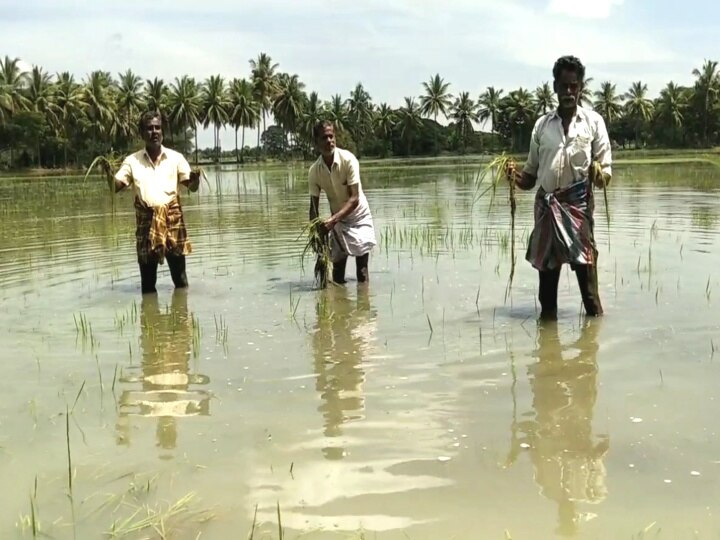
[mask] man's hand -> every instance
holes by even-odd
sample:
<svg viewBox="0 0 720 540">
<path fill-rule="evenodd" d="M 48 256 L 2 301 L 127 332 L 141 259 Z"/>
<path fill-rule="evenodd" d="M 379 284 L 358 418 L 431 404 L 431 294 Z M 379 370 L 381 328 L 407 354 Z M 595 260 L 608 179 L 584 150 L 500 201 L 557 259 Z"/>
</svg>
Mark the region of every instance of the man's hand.
<svg viewBox="0 0 720 540">
<path fill-rule="evenodd" d="M 508 162 L 506 166 L 505 172 L 507 181 L 511 183 L 517 183 L 522 180 L 521 173 L 517 168 L 516 164 L 513 162 Z"/>
<path fill-rule="evenodd" d="M 611 177 L 609 174 L 604 173 L 600 173 L 595 176 L 594 181 L 594 185 L 598 188 L 602 189 L 609 185 Z"/>
<path fill-rule="evenodd" d="M 335 219 L 331 217 L 322 222 L 322 226 L 324 230 L 324 232 L 329 233 L 332 231 L 337 223 Z"/>
<path fill-rule="evenodd" d="M 609 174 L 603 172 L 602 168 L 599 163 L 595 161 L 591 165 L 590 172 L 590 176 L 593 183 L 597 188 L 602 189 L 609 185 L 611 177 Z"/>
<path fill-rule="evenodd" d="M 195 192 L 199 189 L 200 181 L 200 173 L 196 171 L 190 171 L 190 178 L 186 180 L 182 180 L 180 183 L 188 188 L 191 192 Z"/>
</svg>

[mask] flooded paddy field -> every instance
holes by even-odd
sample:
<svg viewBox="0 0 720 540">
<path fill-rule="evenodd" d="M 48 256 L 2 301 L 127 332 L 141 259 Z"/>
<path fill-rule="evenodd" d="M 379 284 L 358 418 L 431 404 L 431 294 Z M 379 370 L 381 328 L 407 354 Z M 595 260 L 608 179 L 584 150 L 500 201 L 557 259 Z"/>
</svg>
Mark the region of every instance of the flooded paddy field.
<svg viewBox="0 0 720 540">
<path fill-rule="evenodd" d="M 720 313 L 720 169 L 706 163 L 617 165 L 608 197 L 612 222 L 607 222 L 602 196 L 595 209 L 600 291 L 606 316 L 586 321 L 574 277 L 566 268 L 561 276 L 559 322 L 538 324 L 537 274 L 524 259 L 534 193 L 519 193 L 516 232 L 517 274 L 506 299 L 510 259 L 509 211 L 504 200 L 491 208 L 485 198 L 475 202 L 477 165 L 438 162 L 413 165 L 377 162 L 360 170 L 378 234 L 367 287 L 354 281 L 354 261 L 348 263 L 348 285 L 314 291 L 311 260 L 300 259 L 309 200 L 305 167 L 209 171 L 209 184 L 182 199 L 194 251 L 188 258 L 189 290 L 174 292 L 166 266 L 160 267 L 157 296 L 141 297 L 135 256 L 133 207 L 129 192 L 112 198 L 100 180 L 23 178 L 0 181 L 0 328 L 3 374 L 0 380 L 0 538 L 177 538 L 181 539 L 272 538 L 285 538 L 452 539 L 545 539 L 718 538 L 720 487 Z"/>
</svg>

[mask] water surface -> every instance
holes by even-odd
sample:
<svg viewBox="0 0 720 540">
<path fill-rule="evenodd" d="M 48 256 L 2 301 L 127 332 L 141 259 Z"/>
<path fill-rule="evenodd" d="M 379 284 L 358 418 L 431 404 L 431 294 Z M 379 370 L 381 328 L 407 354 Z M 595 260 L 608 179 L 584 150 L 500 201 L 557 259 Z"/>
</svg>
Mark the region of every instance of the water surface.
<svg viewBox="0 0 720 540">
<path fill-rule="evenodd" d="M 286 538 L 433 538 L 547 538 L 630 539 L 645 529 L 661 538 L 717 538 L 719 533 L 720 447 L 717 424 L 720 332 L 718 263 L 720 172 L 708 165 L 619 166 L 609 195 L 610 227 L 601 196 L 596 211 L 601 296 L 607 316 L 585 321 L 573 273 L 562 271 L 559 323 L 537 326 L 536 273 L 523 258 L 531 221 L 532 194 L 520 194 L 516 229 L 517 272 L 508 299 L 505 295 L 510 264 L 509 211 L 502 191 L 492 209 L 487 199 L 474 202 L 477 165 L 377 163 L 362 170 L 364 186 L 376 221 L 379 244 L 371 259 L 371 284 L 357 285 L 351 260 L 348 285 L 316 292 L 298 235 L 307 218 L 306 167 L 211 171 L 210 189 L 182 198 L 194 252 L 188 259 L 189 291 L 173 291 L 166 266 L 159 273 L 157 297 L 141 297 L 134 251 L 134 216 L 129 193 L 112 199 L 101 181 L 23 179 L 0 182 L 0 333 L 4 374 L 0 381 L 0 475 L 6 488 L 0 492 L 0 538 L 32 537 L 31 513 L 53 538 L 97 538 L 112 531 L 129 538 L 199 538 L 246 538 L 257 510 L 255 538 L 277 538 L 278 505 Z M 73 489 L 68 483 L 68 438 Z"/>
</svg>

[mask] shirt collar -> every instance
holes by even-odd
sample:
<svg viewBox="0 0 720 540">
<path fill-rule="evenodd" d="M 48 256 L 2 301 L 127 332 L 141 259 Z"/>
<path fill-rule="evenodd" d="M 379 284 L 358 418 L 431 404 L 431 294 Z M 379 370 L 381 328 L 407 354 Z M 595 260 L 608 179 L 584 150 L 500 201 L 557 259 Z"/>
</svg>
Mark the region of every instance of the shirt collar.
<svg viewBox="0 0 720 540">
<path fill-rule="evenodd" d="M 332 168 L 336 165 L 340 166 L 341 164 L 340 156 L 338 151 L 337 150 L 337 146 L 333 152 L 333 159 Z M 322 154 L 319 157 L 319 159 L 320 163 L 326 166 L 324 158 Z"/>
<path fill-rule="evenodd" d="M 158 157 L 160 162 L 163 158 L 168 158 L 167 154 L 166 149 L 162 144 L 161 146 L 160 153 Z M 153 163 L 152 160 L 149 155 L 146 148 L 143 148 L 143 153 L 144 157 L 149 161 L 147 162 Z"/>
<path fill-rule="evenodd" d="M 584 114 L 584 110 L 582 106 L 578 106 L 575 114 L 573 118 L 574 118 L 575 122 L 579 122 L 582 121 L 582 117 Z M 552 113 L 551 112 L 550 120 L 557 119 L 561 119 L 557 109 L 558 108 L 554 109 Z"/>
</svg>

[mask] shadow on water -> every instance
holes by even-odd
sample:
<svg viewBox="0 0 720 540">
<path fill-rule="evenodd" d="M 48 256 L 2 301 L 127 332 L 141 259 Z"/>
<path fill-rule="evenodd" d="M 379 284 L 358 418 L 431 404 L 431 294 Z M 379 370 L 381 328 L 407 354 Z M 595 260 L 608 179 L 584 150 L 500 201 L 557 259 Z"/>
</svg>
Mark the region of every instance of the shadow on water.
<svg viewBox="0 0 720 540">
<path fill-rule="evenodd" d="M 120 383 L 125 386 L 119 398 L 119 410 L 116 429 L 116 442 L 121 445 L 131 445 L 131 419 L 138 418 L 156 418 L 156 445 L 163 450 L 170 451 L 176 447 L 178 436 L 178 419 L 191 416 L 210 416 L 210 395 L 206 390 L 195 388 L 209 384 L 209 378 L 205 375 L 191 373 L 189 363 L 193 351 L 194 333 L 193 321 L 187 305 L 188 296 L 186 290 L 174 290 L 170 306 L 161 311 L 157 294 L 144 295 L 141 303 L 140 324 L 140 346 L 142 353 L 141 365 L 124 369 L 131 374 L 119 377 Z M 172 454 L 164 454 L 162 458 L 171 458 Z"/>
<path fill-rule="evenodd" d="M 564 536 L 576 536 L 582 521 L 592 518 L 594 514 L 579 512 L 578 504 L 599 504 L 607 498 L 606 471 L 603 460 L 609 449 L 609 437 L 605 435 L 593 435 L 592 422 L 597 393 L 598 366 L 596 357 L 598 349 L 597 337 L 602 321 L 588 319 L 583 324 L 579 338 L 570 346 L 563 346 L 560 340 L 557 323 L 542 323 L 537 329 L 537 347 L 534 353 L 536 361 L 527 368 L 533 398 L 531 410 L 521 416 L 532 419 L 518 421 L 516 403 L 513 386 L 513 422 L 511 428 L 511 446 L 506 465 L 511 466 L 523 451 L 528 453 L 534 469 L 534 478 L 542 495 L 557 504 L 558 512 L 557 533 Z M 575 349 L 579 352 L 572 358 L 562 356 L 569 349 Z"/>
<path fill-rule="evenodd" d="M 372 310 L 368 285 L 357 285 L 357 298 L 350 298 L 348 287 L 332 286 L 322 293 L 316 305 L 317 320 L 312 337 L 312 348 L 314 368 L 316 375 L 316 388 L 322 401 L 318 409 L 324 419 L 323 435 L 328 438 L 337 438 L 343 435 L 342 426 L 348 422 L 362 420 L 365 405 L 362 387 L 365 381 L 364 358 L 376 331 L 376 313 Z M 345 448 L 335 444 L 329 444 L 321 449 L 327 460 L 341 460 L 346 454 Z"/>
</svg>

